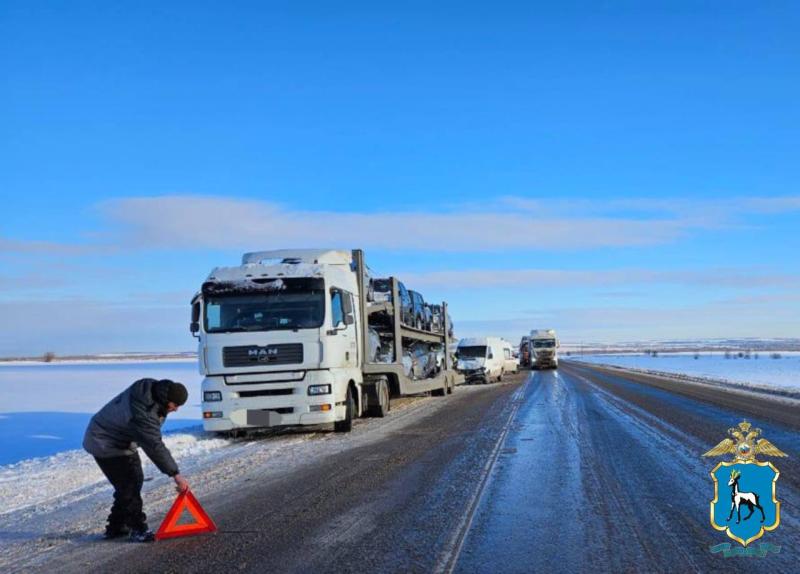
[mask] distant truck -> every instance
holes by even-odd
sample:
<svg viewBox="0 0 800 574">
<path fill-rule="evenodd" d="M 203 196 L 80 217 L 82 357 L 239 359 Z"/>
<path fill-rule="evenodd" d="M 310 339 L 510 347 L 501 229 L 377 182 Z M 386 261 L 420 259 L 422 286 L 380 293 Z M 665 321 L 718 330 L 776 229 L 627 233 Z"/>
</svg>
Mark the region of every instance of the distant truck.
<svg viewBox="0 0 800 574">
<path fill-rule="evenodd" d="M 547 368 L 558 369 L 558 359 L 557 350 L 559 346 L 559 342 L 555 330 L 551 329 L 545 329 L 541 330 L 532 330 L 529 337 L 530 359 L 532 369 L 542 369 Z"/>
<path fill-rule="evenodd" d="M 497 337 L 487 337 L 483 338 L 464 338 L 460 340 L 457 349 L 458 371 L 463 374 L 467 383 L 489 383 L 495 381 L 500 382 L 505 372 L 505 366 L 506 362 L 504 348 L 504 341 Z"/>
<path fill-rule="evenodd" d="M 527 368 L 531 368 L 530 337 L 526 335 L 522 337 L 520 342 L 519 349 L 519 355 L 520 365 Z"/>
<path fill-rule="evenodd" d="M 429 392 L 442 396 L 453 391 L 457 376 L 452 367 L 447 319 L 441 332 L 423 331 L 403 322 L 398 280 L 390 277 L 391 300 L 370 301 L 370 282 L 362 250 L 284 250 L 246 253 L 240 266 L 214 268 L 193 300 L 191 331 L 199 340 L 199 369 L 204 378 L 201 386 L 204 430 L 237 433 L 256 428 L 333 423 L 337 432 L 350 432 L 355 418 L 367 414 L 383 417 L 389 410 L 391 396 Z M 441 358 L 421 375 L 420 360 L 430 367 L 429 355 Z M 442 303 L 443 317 L 448 317 L 446 303 Z"/>
</svg>

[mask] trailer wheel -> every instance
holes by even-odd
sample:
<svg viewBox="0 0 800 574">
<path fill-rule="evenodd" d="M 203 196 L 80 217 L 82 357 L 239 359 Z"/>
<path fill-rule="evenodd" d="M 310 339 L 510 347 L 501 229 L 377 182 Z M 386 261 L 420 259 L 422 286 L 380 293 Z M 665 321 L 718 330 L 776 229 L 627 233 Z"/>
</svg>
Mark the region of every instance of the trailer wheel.
<svg viewBox="0 0 800 574">
<path fill-rule="evenodd" d="M 449 378 L 447 386 L 447 394 L 453 394 L 455 386 L 455 381 L 453 378 Z"/>
<path fill-rule="evenodd" d="M 345 402 L 346 406 L 346 412 L 345 419 L 341 421 L 334 421 L 334 432 L 350 432 L 352 429 L 354 414 L 356 406 L 352 393 L 352 387 L 348 386 Z"/>
<path fill-rule="evenodd" d="M 445 377 L 442 388 L 436 389 L 431 390 L 431 395 L 434 396 L 441 397 L 446 396 L 447 392 L 447 387 L 448 385 L 447 378 Z"/>
<path fill-rule="evenodd" d="M 390 395 L 388 385 L 386 381 L 382 379 L 376 382 L 376 395 L 378 399 L 378 404 L 371 407 L 370 411 L 370 415 L 374 417 L 381 418 L 385 417 L 390 410 Z"/>
</svg>

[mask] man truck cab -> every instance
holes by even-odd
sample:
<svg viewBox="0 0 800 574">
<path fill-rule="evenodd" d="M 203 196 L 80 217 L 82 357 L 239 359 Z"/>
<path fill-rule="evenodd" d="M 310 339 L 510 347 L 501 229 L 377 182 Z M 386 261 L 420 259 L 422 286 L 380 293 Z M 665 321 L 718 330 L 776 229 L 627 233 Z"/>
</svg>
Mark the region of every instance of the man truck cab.
<svg viewBox="0 0 800 574">
<path fill-rule="evenodd" d="M 457 348 L 458 370 L 464 374 L 467 383 L 488 383 L 494 381 L 501 381 L 505 370 L 505 359 L 503 343 L 502 339 L 495 337 L 469 338 L 461 339 Z"/>
<path fill-rule="evenodd" d="M 353 418 L 355 388 L 347 382 L 361 382 L 359 355 L 358 309 L 352 297 L 358 293 L 357 276 L 351 271 L 351 253 L 332 250 L 321 252 L 278 252 L 245 254 L 241 266 L 215 268 L 203 284 L 197 302 L 200 328 L 192 327 L 200 333 L 201 371 L 205 376 L 202 385 L 204 426 L 206 431 L 226 431 L 238 428 L 331 423 Z"/>
<path fill-rule="evenodd" d="M 531 361 L 532 368 L 537 369 L 549 368 L 558 369 L 558 361 L 557 350 L 559 346 L 559 342 L 555 330 L 551 329 L 531 330 L 530 339 Z"/>
</svg>

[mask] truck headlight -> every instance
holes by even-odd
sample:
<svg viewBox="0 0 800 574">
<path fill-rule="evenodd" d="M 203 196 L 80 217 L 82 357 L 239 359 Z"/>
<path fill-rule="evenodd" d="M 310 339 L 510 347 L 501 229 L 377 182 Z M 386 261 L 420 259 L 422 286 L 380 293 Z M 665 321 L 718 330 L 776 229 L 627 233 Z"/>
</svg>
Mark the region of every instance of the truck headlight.
<svg viewBox="0 0 800 574">
<path fill-rule="evenodd" d="M 308 395 L 311 396 L 331 394 L 331 384 L 324 384 L 322 385 L 310 385 L 308 388 Z"/>
<path fill-rule="evenodd" d="M 220 391 L 205 391 L 203 401 L 206 402 L 218 402 L 222 401 L 222 395 Z"/>
</svg>

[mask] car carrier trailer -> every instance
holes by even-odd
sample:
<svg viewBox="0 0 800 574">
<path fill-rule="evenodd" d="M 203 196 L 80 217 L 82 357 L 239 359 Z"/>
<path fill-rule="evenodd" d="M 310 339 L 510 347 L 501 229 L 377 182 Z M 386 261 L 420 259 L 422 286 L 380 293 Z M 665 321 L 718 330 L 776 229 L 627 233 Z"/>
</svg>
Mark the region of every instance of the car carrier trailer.
<svg viewBox="0 0 800 574">
<path fill-rule="evenodd" d="M 401 320 L 397 278 L 391 277 L 392 301 L 376 303 L 369 300 L 369 277 L 362 250 L 284 250 L 246 253 L 240 266 L 214 269 L 192 302 L 192 331 L 199 340 L 198 351 L 202 383 L 202 407 L 205 431 L 238 432 L 259 428 L 334 423 L 335 431 L 349 431 L 356 416 L 386 416 L 392 397 L 429 392 L 441 396 L 452 392 L 458 380 L 449 350 L 447 303 L 442 303 L 445 320 L 441 333 L 406 326 Z M 416 344 L 434 345 L 443 349 L 443 359 L 432 376 L 416 379 L 407 375 L 403 362 L 405 347 Z M 369 344 L 376 333 L 391 351 L 378 357 Z"/>
</svg>

